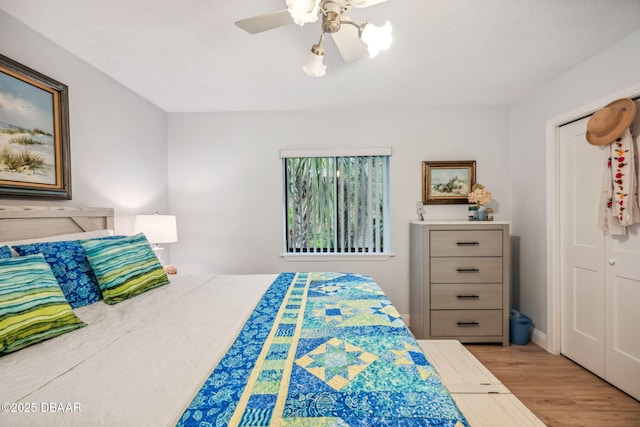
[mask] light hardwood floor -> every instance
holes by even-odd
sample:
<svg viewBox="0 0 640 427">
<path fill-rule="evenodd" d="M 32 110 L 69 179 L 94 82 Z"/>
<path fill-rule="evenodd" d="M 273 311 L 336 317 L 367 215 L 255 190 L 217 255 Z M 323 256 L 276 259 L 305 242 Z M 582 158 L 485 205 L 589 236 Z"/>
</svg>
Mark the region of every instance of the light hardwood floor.
<svg viewBox="0 0 640 427">
<path fill-rule="evenodd" d="M 499 345 L 467 344 L 466 348 L 482 363 L 525 405 L 548 426 L 557 427 L 567 426 L 622 427 L 640 427 L 640 402 L 634 399 L 601 379 L 564 356 L 550 354 L 532 342 L 525 346 L 513 345 L 505 347 Z"/>
</svg>

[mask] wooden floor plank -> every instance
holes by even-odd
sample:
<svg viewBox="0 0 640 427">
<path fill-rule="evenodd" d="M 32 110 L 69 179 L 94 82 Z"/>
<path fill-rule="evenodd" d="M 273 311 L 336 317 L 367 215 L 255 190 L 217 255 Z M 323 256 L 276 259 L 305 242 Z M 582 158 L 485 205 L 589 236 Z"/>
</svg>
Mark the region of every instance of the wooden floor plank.
<svg viewBox="0 0 640 427">
<path fill-rule="evenodd" d="M 532 342 L 525 346 L 513 345 L 506 347 L 490 344 L 466 344 L 465 347 L 499 379 L 516 397 L 547 425 L 554 427 L 576 426 L 593 427 L 617 426 L 622 427 L 640 427 L 640 402 L 614 387 L 564 356 L 550 354 Z"/>
</svg>

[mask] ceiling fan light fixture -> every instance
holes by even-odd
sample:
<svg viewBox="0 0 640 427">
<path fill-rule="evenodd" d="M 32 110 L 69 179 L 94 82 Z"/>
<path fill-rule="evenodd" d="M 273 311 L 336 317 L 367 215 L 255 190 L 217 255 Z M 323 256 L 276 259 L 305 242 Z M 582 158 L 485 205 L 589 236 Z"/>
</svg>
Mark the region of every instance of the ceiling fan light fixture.
<svg viewBox="0 0 640 427">
<path fill-rule="evenodd" d="M 303 69 L 305 73 L 309 76 L 316 77 L 320 77 L 326 75 L 326 66 L 323 62 L 324 54 L 324 50 L 322 44 L 324 37 L 324 32 L 320 37 L 318 43 L 313 45 L 310 52 L 305 59 L 303 63 Z"/>
<path fill-rule="evenodd" d="M 288 11 L 296 25 L 302 26 L 306 23 L 316 22 L 318 19 L 320 0 L 287 0 Z"/>
<path fill-rule="evenodd" d="M 303 64 L 303 69 L 305 73 L 309 76 L 316 77 L 320 77 L 326 75 L 326 66 L 323 62 L 324 57 L 324 53 L 321 47 L 319 53 L 315 48 L 320 45 L 314 45 L 311 51 L 307 56 Z"/>
<path fill-rule="evenodd" d="M 388 20 L 384 26 L 380 27 L 367 23 L 364 27 L 361 33 L 360 38 L 367 46 L 370 58 L 374 58 L 376 56 L 382 51 L 387 50 L 390 46 L 392 42 L 392 26 Z"/>
<path fill-rule="evenodd" d="M 360 8 L 372 6 L 388 0 L 286 0 L 287 8 L 282 10 L 237 21 L 236 25 L 249 33 L 254 34 L 283 26 L 294 22 L 302 27 L 305 23 L 316 22 L 322 15 L 321 26 L 322 33 L 319 42 L 312 47 L 311 51 L 304 60 L 302 65 L 304 72 L 310 76 L 320 77 L 326 74 L 326 67 L 323 62 L 324 53 L 322 43 L 326 33 L 331 35 L 339 53 L 346 62 L 352 61 L 363 56 L 367 50 L 371 58 L 377 56 L 380 52 L 389 48 L 392 40 L 391 34 L 392 30 L 391 24 L 387 21 L 385 25 L 381 27 L 371 25 L 366 21 L 359 23 L 355 22 L 346 14 L 351 7 Z"/>
</svg>

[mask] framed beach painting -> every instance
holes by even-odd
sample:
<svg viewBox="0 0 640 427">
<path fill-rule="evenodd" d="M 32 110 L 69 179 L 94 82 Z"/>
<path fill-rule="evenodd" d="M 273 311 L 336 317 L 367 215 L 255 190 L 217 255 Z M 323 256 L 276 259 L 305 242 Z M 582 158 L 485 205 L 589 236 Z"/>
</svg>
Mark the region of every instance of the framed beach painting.
<svg viewBox="0 0 640 427">
<path fill-rule="evenodd" d="M 469 204 L 467 198 L 472 187 L 476 180 L 476 161 L 424 161 L 422 164 L 422 200 L 423 204 Z"/>
<path fill-rule="evenodd" d="M 45 198 L 71 199 L 71 175 L 69 139 L 68 99 L 68 90 L 67 86 L 0 54 L 0 197 Z"/>
</svg>

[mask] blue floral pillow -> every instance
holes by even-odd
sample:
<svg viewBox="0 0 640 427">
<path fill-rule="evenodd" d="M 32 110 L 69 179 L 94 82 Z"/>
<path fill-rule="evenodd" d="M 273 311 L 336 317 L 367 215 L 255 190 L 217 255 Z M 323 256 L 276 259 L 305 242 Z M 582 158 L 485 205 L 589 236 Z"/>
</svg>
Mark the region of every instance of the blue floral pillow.
<svg viewBox="0 0 640 427">
<path fill-rule="evenodd" d="M 0 259 L 9 258 L 11 258 L 12 257 L 12 253 L 10 247 L 8 246 L 3 246 L 1 247 L 0 248 Z"/>
<path fill-rule="evenodd" d="M 21 245 L 12 247 L 22 256 L 41 253 L 49 264 L 67 300 L 73 308 L 89 305 L 103 298 L 93 271 L 87 259 L 86 253 L 79 240 L 73 241 L 47 242 Z M 95 240 L 123 238 L 121 236 L 109 236 Z"/>
</svg>

